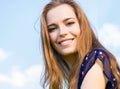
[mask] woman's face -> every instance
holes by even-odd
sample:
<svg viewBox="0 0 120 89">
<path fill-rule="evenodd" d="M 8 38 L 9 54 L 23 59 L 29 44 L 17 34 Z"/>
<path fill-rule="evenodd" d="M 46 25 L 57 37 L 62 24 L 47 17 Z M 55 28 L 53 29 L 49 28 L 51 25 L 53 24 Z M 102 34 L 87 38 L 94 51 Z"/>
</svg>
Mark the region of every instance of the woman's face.
<svg viewBox="0 0 120 89">
<path fill-rule="evenodd" d="M 77 44 L 77 40 L 80 34 L 80 27 L 76 16 L 72 7 L 66 4 L 64 4 L 59 6 L 58 6 L 48 11 L 47 16 L 47 23 L 48 31 L 51 43 L 53 47 L 56 51 L 62 55 L 66 56 L 67 55 L 73 54 L 73 53 L 77 52 L 76 46 Z"/>
</svg>

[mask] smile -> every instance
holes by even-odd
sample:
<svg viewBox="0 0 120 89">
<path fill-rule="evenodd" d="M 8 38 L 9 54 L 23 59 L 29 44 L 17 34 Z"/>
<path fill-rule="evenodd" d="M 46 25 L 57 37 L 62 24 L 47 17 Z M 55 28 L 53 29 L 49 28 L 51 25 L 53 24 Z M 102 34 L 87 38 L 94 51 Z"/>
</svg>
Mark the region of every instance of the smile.
<svg viewBox="0 0 120 89">
<path fill-rule="evenodd" d="M 63 46 L 69 46 L 72 42 L 74 39 L 73 38 L 71 39 L 65 39 L 57 43 L 61 44 L 59 45 L 61 46 L 65 47 Z"/>
</svg>

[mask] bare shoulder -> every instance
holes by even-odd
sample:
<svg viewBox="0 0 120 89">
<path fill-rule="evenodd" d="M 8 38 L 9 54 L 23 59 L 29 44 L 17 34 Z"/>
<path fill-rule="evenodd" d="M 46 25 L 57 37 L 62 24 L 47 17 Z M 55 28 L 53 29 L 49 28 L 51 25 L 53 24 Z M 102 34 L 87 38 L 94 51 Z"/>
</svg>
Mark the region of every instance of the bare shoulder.
<svg viewBox="0 0 120 89">
<path fill-rule="evenodd" d="M 107 80 L 104 75 L 103 72 L 103 64 L 102 63 L 98 58 L 95 63 L 88 72 L 85 77 L 82 83 L 81 89 L 105 89 L 106 84 Z"/>
</svg>

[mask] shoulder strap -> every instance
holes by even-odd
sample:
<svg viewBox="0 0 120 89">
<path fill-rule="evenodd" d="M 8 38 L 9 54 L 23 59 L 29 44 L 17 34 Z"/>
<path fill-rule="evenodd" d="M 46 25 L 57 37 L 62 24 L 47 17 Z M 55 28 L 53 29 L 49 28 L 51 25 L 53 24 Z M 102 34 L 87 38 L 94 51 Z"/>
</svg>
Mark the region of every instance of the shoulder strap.
<svg viewBox="0 0 120 89">
<path fill-rule="evenodd" d="M 102 49 L 95 49 L 93 50 L 86 55 L 81 66 L 79 76 L 78 85 L 78 89 L 80 89 L 80 87 L 82 83 L 85 76 L 89 70 L 95 63 L 96 59 L 101 59 L 99 60 L 103 63 L 104 71 L 103 72 L 106 77 L 107 77 L 111 84 L 113 88 L 111 89 L 118 89 L 116 88 L 117 84 L 112 72 L 111 68 L 110 59 L 107 53 L 108 52 L 106 52 Z"/>
</svg>

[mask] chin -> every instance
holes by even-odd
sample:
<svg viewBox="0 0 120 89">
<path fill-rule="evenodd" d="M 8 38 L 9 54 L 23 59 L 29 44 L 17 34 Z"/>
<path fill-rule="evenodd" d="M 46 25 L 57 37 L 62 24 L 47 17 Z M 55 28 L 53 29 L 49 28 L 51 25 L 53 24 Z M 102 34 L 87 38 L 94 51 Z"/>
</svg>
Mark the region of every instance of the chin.
<svg viewBox="0 0 120 89">
<path fill-rule="evenodd" d="M 78 51 L 74 50 L 63 50 L 65 51 L 61 51 L 60 54 L 64 56 L 70 55 L 76 53 Z"/>
</svg>

